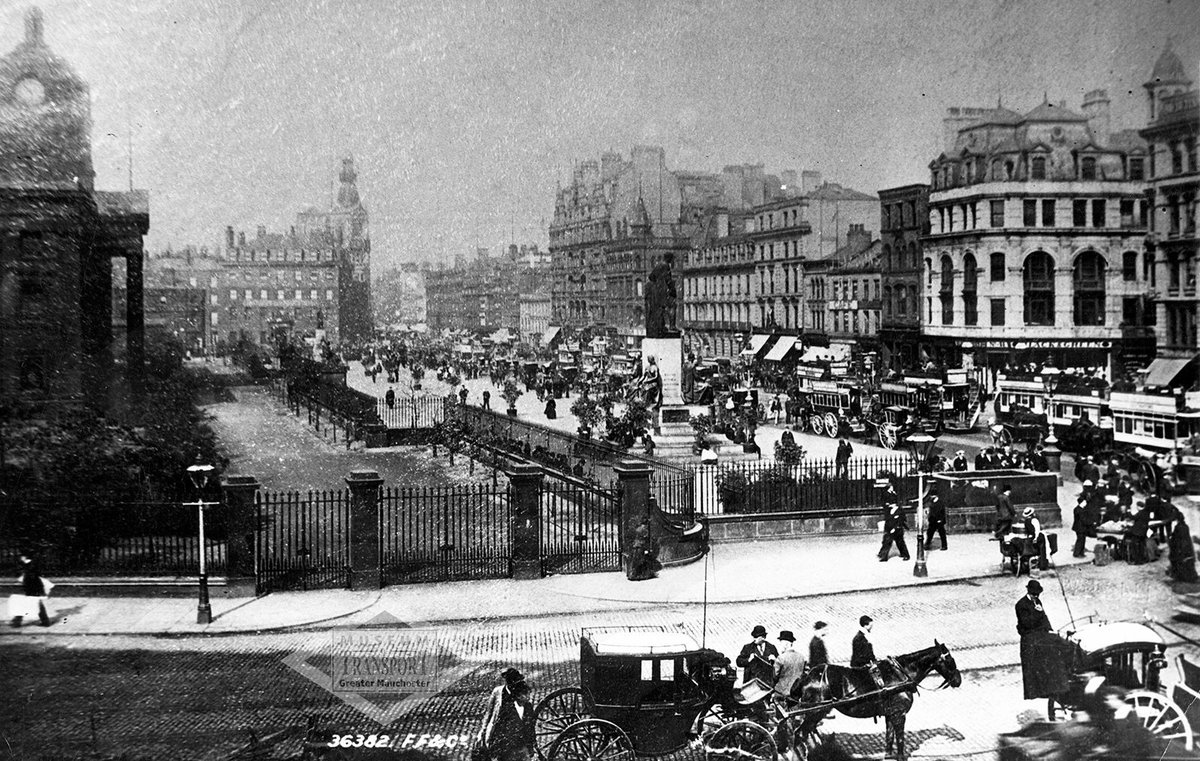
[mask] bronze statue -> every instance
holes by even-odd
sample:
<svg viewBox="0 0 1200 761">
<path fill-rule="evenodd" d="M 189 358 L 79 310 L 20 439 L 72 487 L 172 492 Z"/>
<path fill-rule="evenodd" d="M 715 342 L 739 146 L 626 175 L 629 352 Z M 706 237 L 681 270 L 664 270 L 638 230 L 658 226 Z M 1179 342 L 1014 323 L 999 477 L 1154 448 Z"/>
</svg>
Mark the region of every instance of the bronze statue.
<svg viewBox="0 0 1200 761">
<path fill-rule="evenodd" d="M 646 338 L 668 338 L 680 335 L 676 322 L 677 300 L 677 293 L 672 271 L 674 257 L 671 252 L 667 252 L 660 263 L 655 266 L 649 276 L 645 294 Z"/>
</svg>

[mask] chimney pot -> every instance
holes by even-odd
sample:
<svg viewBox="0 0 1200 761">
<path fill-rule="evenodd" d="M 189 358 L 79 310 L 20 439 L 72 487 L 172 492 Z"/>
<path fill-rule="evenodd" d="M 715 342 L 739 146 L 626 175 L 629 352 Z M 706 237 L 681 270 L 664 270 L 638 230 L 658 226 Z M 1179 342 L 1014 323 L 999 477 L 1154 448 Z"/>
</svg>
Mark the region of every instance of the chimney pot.
<svg viewBox="0 0 1200 761">
<path fill-rule="evenodd" d="M 40 8 L 34 6 L 27 11 L 25 19 L 26 39 L 26 44 L 33 46 L 40 46 L 44 45 L 43 27 L 43 14 Z"/>
</svg>

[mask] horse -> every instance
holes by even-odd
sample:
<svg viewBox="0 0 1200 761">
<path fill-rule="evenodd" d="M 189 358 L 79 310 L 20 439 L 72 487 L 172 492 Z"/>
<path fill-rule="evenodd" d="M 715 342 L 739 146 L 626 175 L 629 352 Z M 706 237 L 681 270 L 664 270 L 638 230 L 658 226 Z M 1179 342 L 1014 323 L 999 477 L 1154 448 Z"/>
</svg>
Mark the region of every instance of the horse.
<svg viewBox="0 0 1200 761">
<path fill-rule="evenodd" d="M 961 686 L 962 677 L 947 646 L 936 641 L 935 646 L 878 661 L 878 671 L 883 684 L 882 689 L 867 669 L 827 664 L 813 668 L 793 688 L 791 697 L 799 700 L 797 719 L 798 725 L 793 733 L 793 743 L 798 745 L 816 734 L 817 725 L 832 709 L 852 718 L 885 717 L 887 755 L 891 756 L 895 746 L 895 758 L 902 761 L 906 758 L 905 737 L 906 715 L 912 706 L 914 694 L 922 681 L 935 672 L 945 680 L 939 688 Z M 828 703 L 826 710 L 804 711 L 805 706 Z"/>
</svg>

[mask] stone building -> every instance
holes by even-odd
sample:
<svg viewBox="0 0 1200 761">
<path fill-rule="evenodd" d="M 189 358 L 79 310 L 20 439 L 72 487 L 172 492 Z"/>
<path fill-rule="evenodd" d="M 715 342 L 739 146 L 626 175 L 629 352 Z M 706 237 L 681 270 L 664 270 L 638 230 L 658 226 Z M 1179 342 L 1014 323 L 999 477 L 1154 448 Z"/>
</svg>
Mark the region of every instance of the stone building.
<svg viewBox="0 0 1200 761">
<path fill-rule="evenodd" d="M 806 256 L 807 237 L 812 233 L 812 226 L 807 217 L 810 207 L 810 197 L 797 195 L 768 202 L 754 207 L 751 216 L 753 223 L 748 234 L 754 248 L 755 268 L 752 323 L 770 332 L 786 331 L 797 335 L 802 330 L 805 310 L 803 279 L 803 263 Z"/>
<path fill-rule="evenodd" d="M 536 245 L 518 247 L 511 244 L 503 257 L 491 257 L 487 248 L 477 249 L 475 258 L 468 262 L 459 257 L 451 267 L 427 267 L 424 271 L 428 326 L 432 331 L 463 330 L 481 333 L 491 333 L 504 327 L 514 333 L 519 332 L 521 319 L 520 294 L 537 290 L 547 283 L 550 276 L 545 257 Z"/>
<path fill-rule="evenodd" d="M 552 311 L 551 306 L 552 301 L 548 286 L 539 290 L 530 292 L 524 292 L 519 295 L 519 334 L 520 340 L 532 345 L 543 345 L 548 342 Z"/>
<path fill-rule="evenodd" d="M 923 239 L 929 232 L 928 200 L 929 185 L 913 184 L 879 191 L 881 210 L 881 317 L 880 324 L 881 358 L 885 366 L 894 369 L 910 368 L 918 364 L 921 342 L 921 326 Z"/>
<path fill-rule="evenodd" d="M 827 334 L 830 340 L 855 345 L 862 351 L 878 352 L 881 347 L 879 336 L 881 322 L 882 276 L 880 265 L 882 241 L 872 238 L 872 233 L 857 224 L 848 231 L 848 242 L 828 258 L 829 266 L 823 273 L 829 298 L 826 305 L 829 320 Z"/>
<path fill-rule="evenodd" d="M 806 240 L 808 258 L 824 259 L 847 244 L 851 230 L 855 224 L 865 229 L 874 229 L 879 222 L 880 202 L 878 198 L 843 186 L 839 184 L 821 181 L 821 175 L 816 172 L 804 172 L 802 194 L 808 201 L 805 217 L 812 231 Z"/>
<path fill-rule="evenodd" d="M 751 335 L 752 326 L 758 324 L 756 295 L 753 286 L 757 267 L 755 243 L 747 232 L 753 223 L 749 212 L 733 212 L 719 207 L 706 216 L 694 244 L 681 261 L 684 339 L 686 348 L 697 356 L 712 357 L 731 357 L 740 353 L 743 342 Z"/>
<path fill-rule="evenodd" d="M 329 234 L 321 228 L 311 229 L 304 235 L 294 227 L 287 233 L 270 233 L 260 225 L 254 238 L 227 226 L 223 267 L 210 296 L 210 330 L 218 352 L 228 351 L 243 341 L 262 347 L 274 347 L 282 340 L 298 343 L 305 339 L 327 340 L 334 346 L 345 340 L 340 329 L 339 299 L 342 292 L 341 279 L 347 272 Z"/>
<path fill-rule="evenodd" d="M 1197 268 L 1200 255 L 1200 240 L 1197 236 L 1197 197 L 1200 190 L 1200 167 L 1197 162 L 1200 127 L 1200 97 L 1179 58 L 1168 45 L 1158 60 L 1147 83 L 1148 126 L 1139 133 L 1149 144 L 1148 186 L 1147 195 L 1152 210 L 1147 248 L 1156 263 L 1149 286 L 1158 294 L 1156 320 L 1159 362 L 1166 372 L 1180 369 L 1179 362 L 1193 360 L 1200 351 L 1197 329 L 1200 295 L 1197 291 Z"/>
<path fill-rule="evenodd" d="M 375 325 L 381 329 L 396 325 L 408 326 L 425 323 L 427 319 L 426 293 L 424 272 L 419 264 L 411 262 L 383 271 L 375 276 L 371 296 Z"/>
<path fill-rule="evenodd" d="M 1023 115 L 999 106 L 950 129 L 952 141 L 930 165 L 929 233 L 924 240 L 924 328 L 931 356 L 946 367 L 975 366 L 1003 367 L 1008 363 L 1044 362 L 1062 368 L 1098 368 L 1106 372 L 1116 363 L 1144 364 L 1153 355 L 1154 339 L 1148 326 L 1136 323 L 1136 307 L 1150 289 L 1150 269 L 1143 264 L 1143 241 L 1146 230 L 1146 202 L 1143 192 L 1147 158 L 1145 143 L 1133 130 L 1111 131 L 1106 91 L 1096 89 L 1085 96 L 1082 115 L 1046 101 Z"/>
<path fill-rule="evenodd" d="M 123 340 L 127 383 L 136 396 L 141 387 L 144 367 L 143 240 L 149 229 L 149 205 L 146 191 L 108 192 L 95 190 L 91 148 L 91 113 L 88 87 L 65 60 L 51 52 L 45 40 L 42 12 L 34 7 L 25 16 L 25 39 L 0 60 L 0 396 L 62 401 L 84 399 L 104 407 L 121 387 L 113 363 Z M 124 336 L 115 333 L 112 309 L 113 259 L 125 262 L 126 315 Z"/>
</svg>

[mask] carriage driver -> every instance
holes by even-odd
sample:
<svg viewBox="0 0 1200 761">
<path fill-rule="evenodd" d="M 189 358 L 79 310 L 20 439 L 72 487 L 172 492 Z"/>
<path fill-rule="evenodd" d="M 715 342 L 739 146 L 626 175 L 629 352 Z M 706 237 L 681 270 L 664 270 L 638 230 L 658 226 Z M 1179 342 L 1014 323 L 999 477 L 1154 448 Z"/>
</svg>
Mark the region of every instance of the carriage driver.
<svg viewBox="0 0 1200 761">
<path fill-rule="evenodd" d="M 849 667 L 866 669 L 880 690 L 885 686 L 878 667 L 878 663 L 869 636 L 873 627 L 873 619 L 867 615 L 862 615 L 859 620 L 859 629 L 852 641 L 852 653 Z"/>
</svg>

